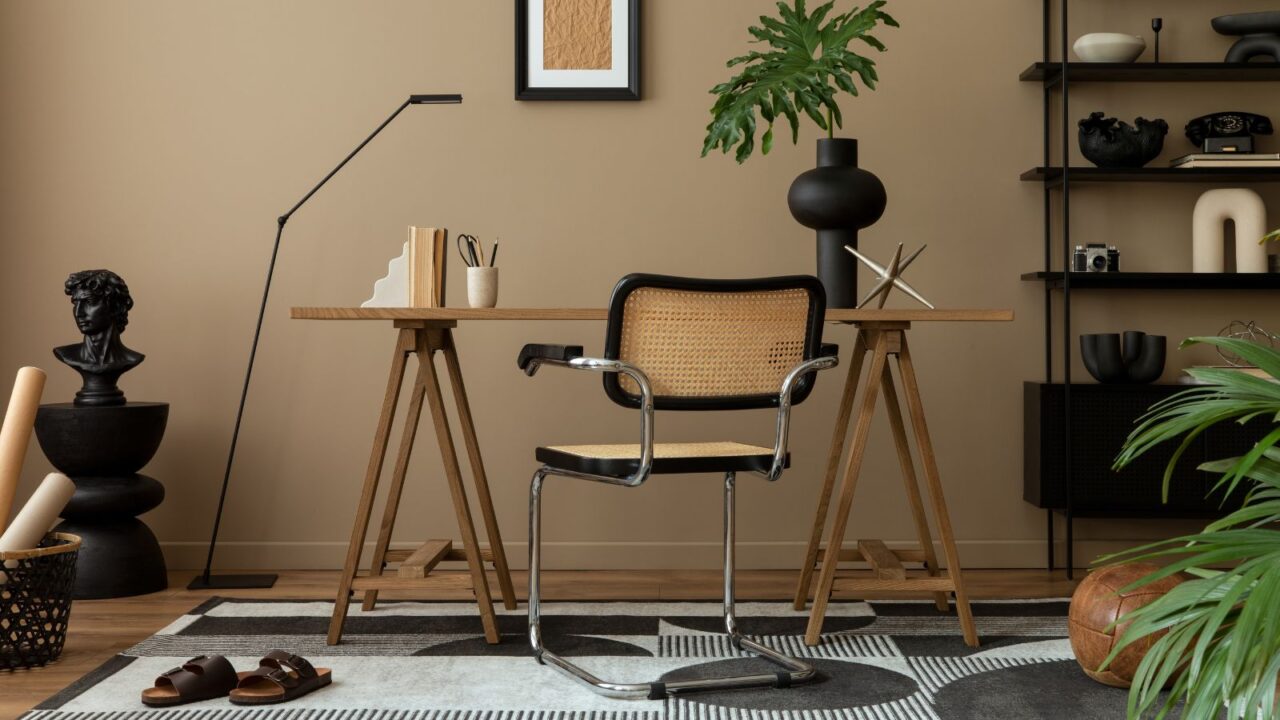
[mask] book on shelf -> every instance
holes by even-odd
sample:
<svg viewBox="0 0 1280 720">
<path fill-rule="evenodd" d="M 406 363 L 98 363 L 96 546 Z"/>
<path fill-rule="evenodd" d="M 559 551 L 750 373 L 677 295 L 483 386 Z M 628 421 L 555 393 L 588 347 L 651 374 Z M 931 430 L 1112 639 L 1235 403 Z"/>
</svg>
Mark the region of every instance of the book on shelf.
<svg viewBox="0 0 1280 720">
<path fill-rule="evenodd" d="M 1172 167 L 1191 169 L 1198 168 L 1217 168 L 1240 167 L 1259 168 L 1280 167 L 1280 153 L 1194 153 L 1177 158 L 1170 162 Z"/>
<path fill-rule="evenodd" d="M 447 230 L 440 228 L 418 227 L 410 226 L 409 231 L 408 283 L 410 307 L 427 308 L 444 307 Z"/>
<path fill-rule="evenodd" d="M 1202 385 L 1207 384 L 1189 374 L 1189 369 L 1198 369 L 1202 368 L 1220 370 L 1234 371 L 1275 382 L 1280 382 L 1260 368 L 1251 366 L 1214 365 L 1212 366 L 1196 366 L 1183 371 L 1185 373 L 1178 380 L 1179 384 L 1192 385 Z"/>
</svg>

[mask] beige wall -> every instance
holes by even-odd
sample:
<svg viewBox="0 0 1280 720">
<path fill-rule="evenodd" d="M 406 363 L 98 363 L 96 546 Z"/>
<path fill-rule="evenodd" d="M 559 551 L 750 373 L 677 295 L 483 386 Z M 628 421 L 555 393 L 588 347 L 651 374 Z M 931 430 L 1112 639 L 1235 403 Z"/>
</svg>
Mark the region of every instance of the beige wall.
<svg viewBox="0 0 1280 720">
<path fill-rule="evenodd" d="M 75 373 L 54 363 L 48 349 L 77 337 L 60 283 L 74 269 L 107 266 L 126 278 L 138 302 L 125 340 L 149 358 L 122 383 L 130 398 L 172 402 L 169 434 L 148 472 L 165 482 L 170 498 L 147 517 L 179 568 L 202 562 L 275 219 L 410 92 L 463 92 L 464 106 L 411 108 L 294 218 L 283 248 L 227 510 L 221 566 L 332 567 L 341 561 L 394 335 L 386 325 L 290 322 L 290 305 L 353 305 L 362 301 L 413 223 L 503 238 L 501 303 L 512 306 L 600 306 L 618 277 L 634 270 L 719 277 L 811 272 L 814 240 L 785 210 L 786 187 L 812 163 L 814 129 L 739 168 L 728 157 L 698 158 L 712 85 L 728 77 L 723 61 L 746 48 L 746 26 L 774 4 L 765 0 L 648 0 L 644 13 L 644 101 L 637 103 L 519 103 L 512 100 L 512 9 L 509 1 L 260 2 L 8 0 L 0 5 L 0 207 L 3 389 L 18 365 L 37 364 L 50 371 L 46 400 L 66 401 L 78 386 Z M 912 337 L 963 557 L 971 566 L 1031 566 L 1043 561 L 1044 514 L 1021 501 L 1021 384 L 1043 374 L 1042 290 L 1017 278 L 1041 264 L 1041 192 L 1017 176 L 1040 158 L 1040 90 L 1016 77 L 1040 52 L 1039 3 L 1017 0 L 896 2 L 890 4 L 904 28 L 883 33 L 882 89 L 845 103 L 846 134 L 861 139 L 863 165 L 883 177 L 891 201 L 882 221 L 862 236 L 867 251 L 885 257 L 895 242 L 931 245 L 911 272 L 911 280 L 942 307 L 1012 307 L 1019 319 L 1004 325 L 920 327 Z M 594 323 L 511 323 L 464 327 L 459 340 L 502 524 L 515 558 L 524 557 L 526 492 L 536 444 L 631 439 L 636 418 L 606 401 L 595 379 L 549 371 L 529 380 L 514 368 L 515 352 L 526 341 L 577 342 L 599 351 L 603 327 Z M 718 482 L 708 478 L 662 477 L 635 491 L 550 481 L 547 528 L 553 566 L 714 566 L 719 533 Z M 776 486 L 745 478 L 740 496 L 743 563 L 759 567 L 795 567 L 815 500 L 839 383 L 831 373 L 794 420 L 794 467 Z M 1127 269 L 1188 269 L 1190 215 L 1199 185 L 1111 185 L 1079 189 L 1074 206 L 1076 239 L 1118 243 Z M 1136 328 L 1180 338 L 1250 317 L 1280 330 L 1274 299 L 1264 294 L 1115 293 L 1079 299 L 1075 329 L 1090 332 Z M 1124 118 L 1165 116 L 1173 127 L 1162 162 L 1189 150 L 1180 128 L 1192 115 L 1233 108 L 1280 115 L 1272 85 L 1100 85 L 1080 90 L 1072 118 L 1100 108 Z M 884 424 L 877 426 L 849 536 L 906 540 L 909 525 Z M 423 434 L 397 534 L 404 541 L 455 534 L 433 441 Z M 1218 60 L 1229 42 L 1210 33 L 1204 2 L 1164 3 L 1166 60 Z M 769 438 L 770 414 L 659 416 L 659 439 Z M 1108 29 L 1148 33 L 1148 11 L 1132 3 L 1080 3 L 1072 33 Z M 1082 521 L 1080 555 L 1188 525 Z M 24 495 L 49 466 L 34 448 L 24 476 Z M 1266 9 L 1268 2 L 1221 0 L 1212 13 Z M 1175 353 L 1166 379 L 1198 356 Z M 828 339 L 852 347 L 849 331 L 833 327 Z M 454 279 L 449 302 L 463 304 L 463 286 Z M 1264 193 L 1280 218 L 1280 194 Z"/>
</svg>

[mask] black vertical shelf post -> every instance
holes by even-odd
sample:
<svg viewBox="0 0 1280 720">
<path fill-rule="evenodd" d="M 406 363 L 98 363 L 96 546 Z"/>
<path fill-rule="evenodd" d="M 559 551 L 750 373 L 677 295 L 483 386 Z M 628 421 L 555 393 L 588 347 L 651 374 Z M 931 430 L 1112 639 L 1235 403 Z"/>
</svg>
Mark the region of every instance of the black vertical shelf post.
<svg viewBox="0 0 1280 720">
<path fill-rule="evenodd" d="M 1065 490 L 1064 514 L 1066 527 L 1065 569 L 1068 580 L 1074 577 L 1074 483 L 1071 453 L 1072 381 L 1073 352 L 1071 322 L 1071 284 L 1072 250 L 1070 227 L 1071 141 L 1069 86 L 1070 82 L 1069 49 L 1069 0 L 1059 0 L 1060 61 L 1052 61 L 1053 0 L 1042 0 L 1042 54 L 1045 67 L 1058 66 L 1057 78 L 1046 76 L 1042 84 L 1043 124 L 1043 166 L 1046 170 L 1043 186 L 1044 273 L 1052 273 L 1053 213 L 1053 189 L 1061 187 L 1061 208 L 1060 240 L 1062 247 L 1062 372 L 1064 388 L 1063 409 L 1064 416 L 1063 435 Z M 1044 294 L 1045 352 L 1045 383 L 1053 383 L 1053 286 L 1046 282 Z M 1060 84 L 1062 133 L 1059 164 L 1052 161 L 1052 102 L 1055 84 Z M 1053 572 L 1056 563 L 1054 515 L 1056 508 L 1046 508 L 1047 554 L 1047 569 Z M 1061 173 L 1051 183 L 1049 178 L 1058 167 Z"/>
<path fill-rule="evenodd" d="M 1042 183 L 1044 249 L 1043 265 L 1045 273 L 1052 272 L 1051 238 L 1052 234 L 1052 192 L 1048 183 Z M 1045 357 L 1045 380 L 1047 384 L 1053 382 L 1052 339 L 1052 289 L 1047 282 L 1044 289 Z M 1042 87 L 1043 151 L 1042 166 L 1048 168 L 1051 164 L 1051 115 L 1052 91 L 1048 82 L 1043 82 Z M 1051 57 L 1051 0 L 1042 0 L 1042 59 L 1047 67 Z M 1047 569 L 1052 572 L 1055 568 L 1054 527 L 1054 510 L 1046 507 L 1047 539 Z"/>
<path fill-rule="evenodd" d="M 1071 292 L 1072 250 L 1070 231 L 1070 134 L 1069 65 L 1068 57 L 1069 39 L 1069 0 L 1060 0 L 1061 70 L 1062 141 L 1061 154 L 1062 167 L 1061 184 L 1062 199 L 1063 311 L 1062 329 L 1063 335 L 1064 435 L 1064 470 L 1066 485 L 1066 506 L 1065 519 L 1066 531 L 1065 566 L 1067 578 L 1074 579 L 1074 482 L 1072 456 L 1072 371 L 1073 353 L 1071 323 Z"/>
</svg>

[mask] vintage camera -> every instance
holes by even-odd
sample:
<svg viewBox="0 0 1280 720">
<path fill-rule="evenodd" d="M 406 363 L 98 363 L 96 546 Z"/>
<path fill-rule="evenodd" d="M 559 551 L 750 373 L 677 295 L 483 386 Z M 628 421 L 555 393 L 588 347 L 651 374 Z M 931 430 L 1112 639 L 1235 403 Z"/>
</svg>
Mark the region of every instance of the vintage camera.
<svg viewBox="0 0 1280 720">
<path fill-rule="evenodd" d="M 1091 243 L 1086 245 L 1076 245 L 1073 255 L 1073 272 L 1119 272 L 1119 253 L 1116 247 L 1098 243 Z"/>
<path fill-rule="evenodd" d="M 1244 112 L 1226 112 L 1207 115 L 1191 120 L 1186 127 L 1186 134 L 1191 143 L 1205 153 L 1255 153 L 1254 135 L 1272 135 L 1273 129 L 1271 121 L 1268 117 Z"/>
</svg>

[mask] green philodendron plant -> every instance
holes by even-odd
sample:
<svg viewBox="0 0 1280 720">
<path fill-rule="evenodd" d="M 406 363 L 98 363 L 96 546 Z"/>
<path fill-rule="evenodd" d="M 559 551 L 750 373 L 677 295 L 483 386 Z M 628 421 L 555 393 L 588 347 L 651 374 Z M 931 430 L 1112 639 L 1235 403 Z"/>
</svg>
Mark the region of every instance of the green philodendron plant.
<svg viewBox="0 0 1280 720">
<path fill-rule="evenodd" d="M 1242 486 L 1247 489 L 1242 506 L 1195 534 L 1145 546 L 1100 559 L 1104 563 L 1150 560 L 1168 562 L 1164 568 L 1121 590 L 1128 591 L 1179 572 L 1191 578 L 1149 604 L 1123 615 L 1128 624 L 1106 662 L 1112 661 L 1123 647 L 1161 631 L 1138 667 L 1129 696 L 1128 718 L 1167 717 L 1182 702 L 1181 720 L 1254 720 L 1277 717 L 1277 681 L 1280 676 L 1280 447 L 1280 351 L 1238 338 L 1191 338 L 1182 344 L 1208 343 L 1235 354 L 1269 374 L 1271 380 L 1231 369 L 1193 368 L 1186 372 L 1205 384 L 1183 391 L 1153 406 L 1128 439 L 1114 466 L 1119 469 L 1161 443 L 1181 439 L 1163 478 L 1166 501 L 1173 467 L 1195 439 L 1217 424 L 1232 421 L 1242 424 L 1259 418 L 1271 424 L 1268 433 L 1244 456 L 1202 464 L 1200 470 L 1222 474 L 1212 491 L 1226 497 Z"/>
<path fill-rule="evenodd" d="M 1280 241 L 1280 228 L 1269 233 L 1263 237 L 1262 241 L 1263 243 L 1276 241 Z"/>
<path fill-rule="evenodd" d="M 848 46 L 856 39 L 883 53 L 885 46 L 870 33 L 879 23 L 897 28 L 898 23 L 881 9 L 887 0 L 874 0 L 864 9 L 854 8 L 846 13 L 831 15 L 836 0 L 822 4 L 808 14 L 805 0 L 793 0 L 794 4 L 777 2 L 779 17 L 760 16 L 760 25 L 747 29 L 756 42 L 766 43 L 771 49 L 753 52 L 728 60 L 727 67 L 744 66 L 741 73 L 709 91 L 717 96 L 701 155 L 719 146 L 725 154 L 737 144 L 736 160 L 742 164 L 754 150 L 757 125 L 756 110 L 768 126 L 761 140 L 762 153 L 767 154 L 773 145 L 773 122 L 783 116 L 790 122 L 793 143 L 798 142 L 799 112 L 803 112 L 833 138 L 835 127 L 842 127 L 842 117 L 837 100 L 839 90 L 857 96 L 856 75 L 868 89 L 874 90 L 878 78 L 874 61 L 850 50 Z"/>
</svg>

